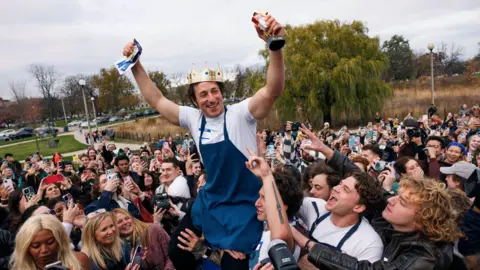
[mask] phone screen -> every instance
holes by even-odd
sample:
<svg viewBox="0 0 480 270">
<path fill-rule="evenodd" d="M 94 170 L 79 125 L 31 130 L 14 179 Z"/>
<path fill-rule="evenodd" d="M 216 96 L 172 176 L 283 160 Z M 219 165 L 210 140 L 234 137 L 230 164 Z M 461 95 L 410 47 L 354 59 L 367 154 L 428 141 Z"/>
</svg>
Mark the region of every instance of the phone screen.
<svg viewBox="0 0 480 270">
<path fill-rule="evenodd" d="M 23 189 L 22 191 L 24 196 L 26 197 L 27 201 L 30 201 L 33 196 L 35 196 L 35 192 L 33 188 L 34 187 L 29 186 L 29 187 Z"/>
<path fill-rule="evenodd" d="M 144 255 L 144 250 L 142 246 L 137 246 L 135 250 L 134 255 L 132 259 L 132 265 L 140 265 L 143 257 Z"/>
</svg>

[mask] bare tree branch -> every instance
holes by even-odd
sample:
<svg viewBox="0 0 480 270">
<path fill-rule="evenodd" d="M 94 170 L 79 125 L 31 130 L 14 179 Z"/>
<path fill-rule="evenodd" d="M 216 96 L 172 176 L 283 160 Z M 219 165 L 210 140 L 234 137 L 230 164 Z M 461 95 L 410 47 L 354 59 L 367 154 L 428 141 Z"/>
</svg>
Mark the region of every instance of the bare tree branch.
<svg viewBox="0 0 480 270">
<path fill-rule="evenodd" d="M 21 80 L 17 81 L 10 81 L 9 83 L 9 87 L 17 103 L 19 103 L 26 98 L 25 92 L 26 88 L 26 80 Z"/>
</svg>

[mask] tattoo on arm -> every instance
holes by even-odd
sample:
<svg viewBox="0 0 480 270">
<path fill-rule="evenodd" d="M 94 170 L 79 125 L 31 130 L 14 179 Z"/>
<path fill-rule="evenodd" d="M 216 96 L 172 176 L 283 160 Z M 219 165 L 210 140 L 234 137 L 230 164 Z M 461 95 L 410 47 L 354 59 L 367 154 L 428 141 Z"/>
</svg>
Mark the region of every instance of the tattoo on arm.
<svg viewBox="0 0 480 270">
<path fill-rule="evenodd" d="M 276 206 L 280 221 L 281 224 L 284 224 L 284 220 L 282 212 L 282 208 L 280 204 L 278 196 L 276 187 L 274 182 L 272 182 L 272 188 L 274 192 L 276 202 Z"/>
</svg>

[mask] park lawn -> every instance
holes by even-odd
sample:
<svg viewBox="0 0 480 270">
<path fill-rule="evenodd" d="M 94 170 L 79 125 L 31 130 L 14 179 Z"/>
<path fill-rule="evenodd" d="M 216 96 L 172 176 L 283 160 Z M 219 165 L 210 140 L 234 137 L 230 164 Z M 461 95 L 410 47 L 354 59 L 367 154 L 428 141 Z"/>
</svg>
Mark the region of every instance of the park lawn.
<svg viewBox="0 0 480 270">
<path fill-rule="evenodd" d="M 50 156 L 57 152 L 62 153 L 62 154 L 81 150 L 86 149 L 87 146 L 75 140 L 73 135 L 67 135 L 54 138 L 54 139 L 59 140 L 59 148 L 47 148 L 46 144 L 50 138 L 40 139 L 38 141 L 40 152 L 43 156 Z M 17 160 L 23 160 L 29 155 L 37 152 L 36 142 L 34 141 L 28 143 L 6 147 L 4 148 L 0 148 L 0 153 L 2 157 L 6 153 L 12 153 Z"/>
<path fill-rule="evenodd" d="M 0 142 L 0 146 L 2 145 L 6 145 L 15 143 L 22 142 L 26 141 L 35 140 L 35 137 L 29 137 L 25 138 L 19 139 L 7 141 L 2 141 Z"/>
</svg>

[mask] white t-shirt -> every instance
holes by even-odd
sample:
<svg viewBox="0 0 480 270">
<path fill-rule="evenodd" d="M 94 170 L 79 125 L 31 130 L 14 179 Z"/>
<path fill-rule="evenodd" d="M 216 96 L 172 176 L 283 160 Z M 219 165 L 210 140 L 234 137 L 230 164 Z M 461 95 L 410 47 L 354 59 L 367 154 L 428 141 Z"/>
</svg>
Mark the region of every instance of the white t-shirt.
<svg viewBox="0 0 480 270">
<path fill-rule="evenodd" d="M 246 149 L 248 146 L 253 152 L 257 153 L 256 136 L 256 120 L 251 114 L 248 108 L 248 105 L 250 98 L 249 98 L 239 103 L 227 106 L 226 125 L 229 138 L 233 143 L 245 156 L 248 160 L 249 155 Z M 200 154 L 200 140 L 202 116 L 202 112 L 195 108 L 184 106 L 180 106 L 179 115 L 179 120 L 180 126 L 189 129 L 195 142 L 195 143 Z M 224 141 L 224 112 L 222 114 L 214 118 L 206 118 L 206 124 L 204 134 L 203 132 L 202 144 L 211 144 Z"/>
<path fill-rule="evenodd" d="M 180 197 L 189 199 L 190 197 L 190 190 L 186 179 L 182 176 L 179 176 L 175 178 L 175 179 L 170 185 L 168 188 L 167 193 L 169 196 L 176 197 Z M 163 192 L 165 189 L 165 185 L 163 184 L 156 189 L 155 193 L 157 194 Z"/>
<path fill-rule="evenodd" d="M 343 252 L 360 260 L 366 260 L 373 262 L 380 260 L 382 258 L 383 250 L 383 243 L 380 237 L 366 219 L 364 217 L 356 232 L 349 238 L 345 242 L 342 247 L 342 252 Z M 331 221 L 329 216 L 319 224 L 317 226 L 312 236 L 319 241 L 336 247 L 346 234 L 354 225 L 343 228 L 336 227 Z M 310 230 L 317 217 L 314 207 L 312 202 L 316 202 L 320 216 L 328 212 L 325 208 L 326 202 L 323 200 L 309 197 L 304 199 L 298 214 L 301 219 L 303 220 Z"/>
<path fill-rule="evenodd" d="M 269 258 L 268 252 L 270 241 L 271 243 L 271 232 L 269 231 L 263 231 L 261 239 L 258 245 L 257 246 L 255 251 L 259 251 L 259 255 L 258 260 L 252 261 L 251 260 L 250 264 L 252 268 L 257 264 L 261 262 L 265 259 Z M 296 261 L 298 261 L 300 254 L 301 251 L 299 246 L 295 244 L 295 246 L 293 256 L 294 257 Z"/>
</svg>

